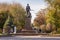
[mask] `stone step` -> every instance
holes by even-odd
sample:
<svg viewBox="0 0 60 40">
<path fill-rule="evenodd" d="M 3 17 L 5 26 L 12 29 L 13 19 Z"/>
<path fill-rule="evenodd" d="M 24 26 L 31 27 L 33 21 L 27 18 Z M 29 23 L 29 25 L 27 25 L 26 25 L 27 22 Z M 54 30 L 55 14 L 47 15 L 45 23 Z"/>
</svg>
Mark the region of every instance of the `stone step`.
<svg viewBox="0 0 60 40">
<path fill-rule="evenodd" d="M 16 35 L 21 36 L 19 35 L 26 36 L 32 36 L 43 35 L 50 35 L 47 33 L 18 33 L 14 34 L 12 33 L 9 35 Z"/>
<path fill-rule="evenodd" d="M 19 32 L 21 33 L 36 33 L 35 30 L 23 30 L 21 31 Z"/>
</svg>

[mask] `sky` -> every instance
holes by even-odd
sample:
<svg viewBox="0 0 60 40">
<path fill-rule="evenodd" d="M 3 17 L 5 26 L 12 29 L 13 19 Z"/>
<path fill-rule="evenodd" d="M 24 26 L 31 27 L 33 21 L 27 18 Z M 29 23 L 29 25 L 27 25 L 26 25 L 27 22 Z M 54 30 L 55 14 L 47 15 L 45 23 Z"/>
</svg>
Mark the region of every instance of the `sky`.
<svg viewBox="0 0 60 40">
<path fill-rule="evenodd" d="M 46 2 L 43 0 L 0 0 L 0 3 L 6 3 L 4 2 L 8 3 L 12 3 L 15 2 L 16 3 L 20 3 L 25 9 L 26 7 L 26 5 L 29 4 L 31 9 L 31 10 L 35 10 L 34 11 L 30 11 L 32 15 L 32 19 L 31 22 L 33 23 L 34 18 L 35 20 L 36 15 L 39 10 L 44 9 L 47 7 Z"/>
</svg>

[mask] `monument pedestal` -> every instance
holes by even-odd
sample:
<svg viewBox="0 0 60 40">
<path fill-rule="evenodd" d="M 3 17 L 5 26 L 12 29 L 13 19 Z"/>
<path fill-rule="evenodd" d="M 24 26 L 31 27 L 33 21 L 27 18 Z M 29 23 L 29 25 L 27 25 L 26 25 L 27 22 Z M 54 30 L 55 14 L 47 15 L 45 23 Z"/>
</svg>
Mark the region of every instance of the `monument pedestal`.
<svg viewBox="0 0 60 40">
<path fill-rule="evenodd" d="M 31 23 L 31 18 L 28 18 L 28 16 L 25 20 L 25 25 L 24 29 L 28 30 L 32 30 Z"/>
<path fill-rule="evenodd" d="M 28 33 L 26 34 L 31 33 L 35 33 L 35 30 L 32 29 L 31 22 L 31 13 L 29 16 L 25 18 L 25 25 L 23 29 L 22 28 L 21 33 Z"/>
</svg>

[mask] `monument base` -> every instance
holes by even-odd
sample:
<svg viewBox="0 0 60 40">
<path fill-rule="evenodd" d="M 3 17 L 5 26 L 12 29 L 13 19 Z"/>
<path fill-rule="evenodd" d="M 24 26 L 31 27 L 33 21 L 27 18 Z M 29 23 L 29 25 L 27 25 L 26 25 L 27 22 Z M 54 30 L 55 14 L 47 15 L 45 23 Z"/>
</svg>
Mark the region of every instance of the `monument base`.
<svg viewBox="0 0 60 40">
<path fill-rule="evenodd" d="M 31 23 L 31 14 L 30 16 L 25 18 L 25 25 L 23 29 L 22 29 L 20 33 L 36 33 L 35 30 L 33 30 Z"/>
<path fill-rule="evenodd" d="M 31 18 L 26 18 L 25 21 L 25 25 L 24 29 L 28 30 L 32 30 L 31 22 Z"/>
<path fill-rule="evenodd" d="M 23 29 L 22 29 L 20 33 L 35 33 L 35 30 L 32 29 L 31 22 L 31 18 L 26 17 L 25 21 L 25 25 Z"/>
</svg>

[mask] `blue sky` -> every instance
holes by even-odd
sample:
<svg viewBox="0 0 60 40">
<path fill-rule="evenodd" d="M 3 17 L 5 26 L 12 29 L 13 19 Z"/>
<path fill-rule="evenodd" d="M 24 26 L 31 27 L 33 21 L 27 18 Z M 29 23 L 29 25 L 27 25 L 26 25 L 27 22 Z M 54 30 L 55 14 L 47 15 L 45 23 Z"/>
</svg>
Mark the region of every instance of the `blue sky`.
<svg viewBox="0 0 60 40">
<path fill-rule="evenodd" d="M 38 11 L 47 7 L 46 2 L 43 1 L 45 0 L 0 0 L 0 3 L 6 3 L 4 2 L 9 3 L 14 3 L 12 2 L 23 4 L 21 5 L 25 8 L 27 3 L 29 3 L 32 10 L 33 10 L 35 11 L 31 11 L 32 17 L 32 23 L 33 21 L 36 16 L 36 14 Z"/>
</svg>

